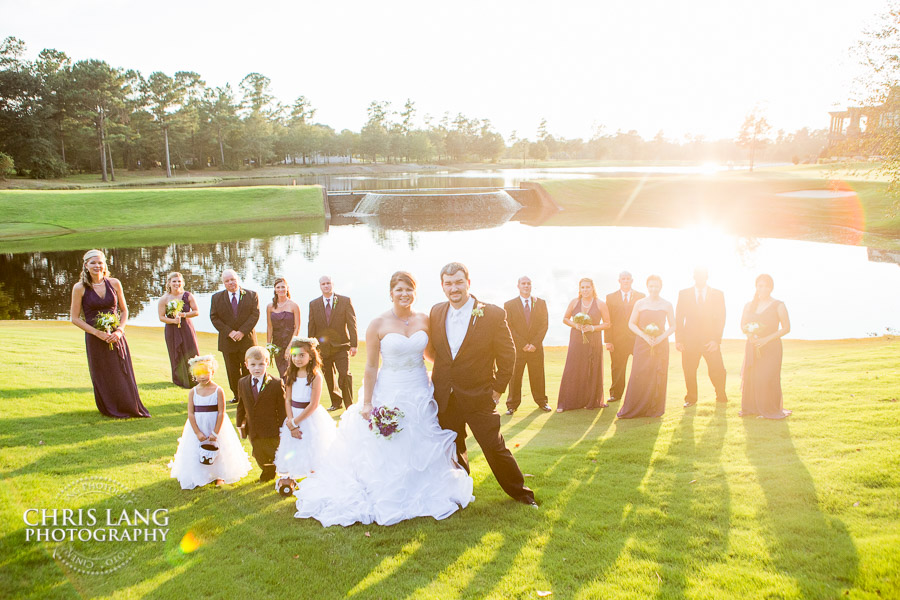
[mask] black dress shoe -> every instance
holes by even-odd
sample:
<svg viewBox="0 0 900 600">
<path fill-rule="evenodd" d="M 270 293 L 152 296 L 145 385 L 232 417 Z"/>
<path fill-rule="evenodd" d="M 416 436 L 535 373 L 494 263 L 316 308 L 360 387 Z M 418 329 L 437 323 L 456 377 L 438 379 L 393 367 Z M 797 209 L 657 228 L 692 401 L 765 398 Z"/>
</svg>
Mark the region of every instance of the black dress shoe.
<svg viewBox="0 0 900 600">
<path fill-rule="evenodd" d="M 541 406 L 540 405 L 539 409 L 545 412 L 550 412 L 553 410 L 552 409 L 549 405 L 545 404 Z"/>
<path fill-rule="evenodd" d="M 512 409 L 508 409 L 505 413 L 505 415 L 509 416 L 513 415 L 515 411 Z"/>
<path fill-rule="evenodd" d="M 261 482 L 266 482 L 274 480 L 276 478 L 276 474 L 273 472 L 274 473 L 269 473 L 263 472 L 259 477 L 258 481 Z"/>
<path fill-rule="evenodd" d="M 339 410 L 339 407 L 333 406 L 332 406 L 325 409 L 329 412 L 331 412 Z"/>
</svg>

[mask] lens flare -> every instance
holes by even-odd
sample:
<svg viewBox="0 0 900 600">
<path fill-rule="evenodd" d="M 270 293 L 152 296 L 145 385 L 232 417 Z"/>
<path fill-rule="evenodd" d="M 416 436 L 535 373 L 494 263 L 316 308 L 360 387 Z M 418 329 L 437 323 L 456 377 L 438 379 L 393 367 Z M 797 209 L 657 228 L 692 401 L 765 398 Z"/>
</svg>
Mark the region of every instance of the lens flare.
<svg viewBox="0 0 900 600">
<path fill-rule="evenodd" d="M 197 550 L 201 545 L 200 541 L 191 530 L 180 540 L 179 548 L 182 554 L 188 554 Z"/>
</svg>

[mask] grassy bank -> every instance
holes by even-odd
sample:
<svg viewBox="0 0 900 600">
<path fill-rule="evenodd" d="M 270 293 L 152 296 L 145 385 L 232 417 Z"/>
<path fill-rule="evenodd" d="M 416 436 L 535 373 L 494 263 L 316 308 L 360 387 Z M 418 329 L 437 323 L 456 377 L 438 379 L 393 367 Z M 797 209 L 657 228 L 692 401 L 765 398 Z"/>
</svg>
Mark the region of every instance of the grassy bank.
<svg viewBox="0 0 900 600">
<path fill-rule="evenodd" d="M 900 213 L 896 209 L 895 200 L 887 194 L 887 182 L 848 178 L 832 179 L 836 172 L 823 169 L 781 169 L 748 173 L 724 173 L 706 176 L 666 176 L 544 181 L 540 183 L 564 210 L 543 223 L 549 225 L 607 225 L 677 227 L 687 224 L 709 223 L 740 235 L 802 239 L 867 245 L 889 249 L 900 248 Z M 786 192 L 836 189 L 856 192 L 856 197 L 836 198 L 803 198 L 777 196 Z"/>
<path fill-rule="evenodd" d="M 79 330 L 64 322 L 0 322 L 5 343 L 0 351 L 0 523 L 1 598 L 170 598 L 186 596 L 276 598 L 536 598 L 538 591 L 553 591 L 553 598 L 883 598 L 900 596 L 896 574 L 900 569 L 900 456 L 896 453 L 900 416 L 900 340 L 887 338 L 815 342 L 786 340 L 783 379 L 786 406 L 796 413 L 784 423 L 738 418 L 741 343 L 727 340 L 724 349 L 731 403 L 719 408 L 701 375 L 701 405 L 687 412 L 679 408 L 684 390 L 676 352 L 670 362 L 667 414 L 660 420 L 616 421 L 613 409 L 546 414 L 535 410 L 529 396 L 515 417 L 503 417 L 503 433 L 542 505 L 539 511 L 512 503 L 502 494 L 474 443 L 471 451 L 476 502 L 443 522 L 424 518 L 389 527 L 365 526 L 323 529 L 318 523 L 294 520 L 292 503 L 257 481 L 258 468 L 237 485 L 181 491 L 166 469 L 185 419 L 185 393 L 171 385 L 161 329 L 128 328 L 142 398 L 154 416 L 152 420 L 112 421 L 96 413 Z M 170 533 L 167 542 L 139 544 L 131 565 L 104 576 L 81 575 L 53 561 L 47 546 L 25 541 L 22 512 L 29 507 L 52 507 L 61 489 L 79 477 L 105 476 L 128 488 L 140 508 L 168 508 Z M 556 347 L 547 352 L 548 387 L 553 405 L 566 351 Z M 201 543 L 194 553 L 179 552 L 179 541 L 190 531 Z M 214 337 L 200 334 L 201 351 L 214 351 Z M 361 376 L 365 350 L 350 365 Z"/>
<path fill-rule="evenodd" d="M 295 224 L 303 219 L 323 220 L 324 212 L 320 188 L 316 186 L 262 186 L 249 188 L 211 188 L 50 191 L 0 191 L 0 251 L 57 250 L 65 246 L 72 248 L 98 245 L 142 245 L 152 240 L 163 239 L 185 243 L 185 237 L 193 238 L 195 230 L 200 230 L 199 238 L 207 238 L 204 229 L 266 221 Z"/>
</svg>

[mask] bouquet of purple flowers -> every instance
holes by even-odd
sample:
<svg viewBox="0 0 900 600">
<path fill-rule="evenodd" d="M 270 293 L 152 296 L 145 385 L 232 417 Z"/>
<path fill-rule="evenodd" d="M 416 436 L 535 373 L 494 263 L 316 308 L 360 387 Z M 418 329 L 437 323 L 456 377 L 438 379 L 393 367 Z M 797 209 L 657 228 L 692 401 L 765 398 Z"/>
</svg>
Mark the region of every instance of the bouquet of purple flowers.
<svg viewBox="0 0 900 600">
<path fill-rule="evenodd" d="M 369 420 L 369 429 L 377 435 L 386 439 L 390 439 L 392 435 L 402 430 L 399 426 L 399 421 L 405 414 L 398 408 L 389 408 L 382 406 L 373 408 Z"/>
</svg>

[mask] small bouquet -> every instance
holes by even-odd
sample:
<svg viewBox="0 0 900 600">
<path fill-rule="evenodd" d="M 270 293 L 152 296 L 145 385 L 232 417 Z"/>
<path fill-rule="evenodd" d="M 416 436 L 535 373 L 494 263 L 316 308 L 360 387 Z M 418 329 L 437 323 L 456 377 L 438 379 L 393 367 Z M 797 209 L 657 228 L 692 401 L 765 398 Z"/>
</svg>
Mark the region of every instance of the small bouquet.
<svg viewBox="0 0 900 600">
<path fill-rule="evenodd" d="M 174 318 L 183 310 L 184 304 L 183 300 L 179 299 L 174 299 L 169 301 L 166 305 L 165 311 L 165 315 L 169 318 Z M 181 326 L 180 321 L 178 324 L 178 328 L 182 327 Z"/>
<path fill-rule="evenodd" d="M 577 325 L 583 326 L 586 325 L 593 325 L 591 317 L 587 313 L 580 312 L 572 317 L 573 322 Z M 583 344 L 587 344 L 588 340 L 586 336 L 584 331 L 582 331 Z"/>
<path fill-rule="evenodd" d="M 275 357 L 283 350 L 280 347 L 273 343 L 267 343 L 265 347 L 268 352 L 269 352 L 271 361 L 275 361 Z"/>
<path fill-rule="evenodd" d="M 761 329 L 761 325 L 757 322 L 749 322 L 743 327 L 743 331 L 751 340 L 758 339 L 758 334 L 757 332 Z M 760 346 L 755 346 L 755 353 L 757 358 L 760 358 L 761 354 Z"/>
<path fill-rule="evenodd" d="M 101 312 L 97 316 L 93 325 L 99 330 L 105 331 L 107 333 L 111 333 L 119 327 L 120 323 L 119 316 L 113 312 L 105 313 Z M 110 350 L 113 350 L 113 344 L 109 343 Z"/>
<path fill-rule="evenodd" d="M 373 408 L 369 420 L 369 429 L 377 435 L 386 439 L 390 439 L 392 435 L 403 430 L 399 426 L 399 421 L 405 414 L 398 408 L 391 409 L 386 407 L 381 406 Z"/>
<path fill-rule="evenodd" d="M 649 337 L 655 340 L 655 338 L 659 336 L 661 332 L 660 328 L 654 323 L 650 323 L 644 327 L 642 331 Z M 656 346 L 651 346 L 651 355 L 654 351 Z"/>
</svg>

